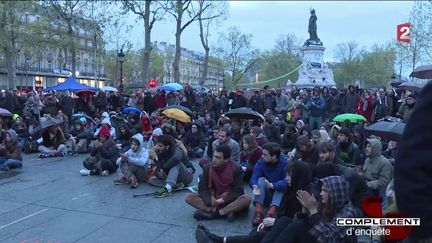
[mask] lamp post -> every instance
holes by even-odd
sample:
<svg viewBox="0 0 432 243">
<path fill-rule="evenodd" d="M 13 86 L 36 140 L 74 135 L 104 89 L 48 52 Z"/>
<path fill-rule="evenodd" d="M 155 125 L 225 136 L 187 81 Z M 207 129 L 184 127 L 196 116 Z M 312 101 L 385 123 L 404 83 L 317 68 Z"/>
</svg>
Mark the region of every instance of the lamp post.
<svg viewBox="0 0 432 243">
<path fill-rule="evenodd" d="M 117 54 L 119 62 L 120 62 L 120 81 L 119 90 L 121 94 L 123 91 L 123 63 L 125 60 L 125 55 L 122 48 L 121 48 L 120 52 Z"/>
</svg>

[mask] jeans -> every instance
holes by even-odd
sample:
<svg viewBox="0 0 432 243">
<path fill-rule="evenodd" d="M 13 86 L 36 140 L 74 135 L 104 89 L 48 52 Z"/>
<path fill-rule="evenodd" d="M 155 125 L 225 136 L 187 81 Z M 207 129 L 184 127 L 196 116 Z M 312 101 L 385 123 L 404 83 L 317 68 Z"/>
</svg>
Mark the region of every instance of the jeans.
<svg viewBox="0 0 432 243">
<path fill-rule="evenodd" d="M 319 129 L 323 122 L 323 118 L 321 117 L 312 117 L 312 115 L 309 119 L 309 123 L 311 127 L 312 130 Z"/>
<path fill-rule="evenodd" d="M 43 145 L 39 145 L 38 149 L 40 153 L 44 153 L 59 152 L 63 152 L 65 150 L 66 146 L 64 144 L 60 144 L 57 149 L 56 151 L 53 147 L 49 147 L 49 148 Z"/>
<path fill-rule="evenodd" d="M 258 195 L 254 195 L 253 203 L 259 203 L 268 206 L 274 206 L 279 207 L 282 200 L 283 194 L 283 192 L 279 191 L 272 190 L 268 188 L 267 188 L 264 177 L 262 177 L 258 179 L 258 186 L 260 190 L 260 194 Z"/>
<path fill-rule="evenodd" d="M 0 170 L 2 170 L 6 168 L 7 166 L 10 169 L 14 169 L 22 167 L 22 162 L 20 160 L 10 159 L 1 159 L 0 162 Z"/>
</svg>

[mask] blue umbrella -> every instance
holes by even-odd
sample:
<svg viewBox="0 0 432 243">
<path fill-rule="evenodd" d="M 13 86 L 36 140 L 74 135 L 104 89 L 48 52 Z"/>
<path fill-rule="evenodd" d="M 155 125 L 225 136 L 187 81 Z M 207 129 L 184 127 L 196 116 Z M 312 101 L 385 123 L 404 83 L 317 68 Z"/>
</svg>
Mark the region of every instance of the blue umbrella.
<svg viewBox="0 0 432 243">
<path fill-rule="evenodd" d="M 161 86 L 157 89 L 166 91 L 170 92 L 177 91 L 175 88 L 168 86 L 167 86 L 163 85 L 165 86 Z"/>
<path fill-rule="evenodd" d="M 133 107 L 127 107 L 123 109 L 123 113 L 128 114 L 129 112 L 133 112 L 139 114 L 141 113 L 141 110 L 137 109 L 139 108 Z"/>
</svg>

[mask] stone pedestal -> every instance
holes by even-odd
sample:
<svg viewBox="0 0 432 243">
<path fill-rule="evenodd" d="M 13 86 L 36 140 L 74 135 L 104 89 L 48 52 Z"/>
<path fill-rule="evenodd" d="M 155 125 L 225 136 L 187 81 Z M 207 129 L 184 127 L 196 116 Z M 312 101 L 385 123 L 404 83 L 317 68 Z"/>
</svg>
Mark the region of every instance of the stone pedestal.
<svg viewBox="0 0 432 243">
<path fill-rule="evenodd" d="M 296 86 L 301 87 L 329 86 L 334 86 L 336 85 L 334 81 L 333 74 L 332 70 L 327 67 L 329 66 L 323 62 L 323 56 L 325 48 L 321 42 L 314 43 L 308 42 L 308 45 L 303 46 L 300 50 L 303 61 L 303 65 L 299 70 L 299 77 L 295 84 Z"/>
</svg>

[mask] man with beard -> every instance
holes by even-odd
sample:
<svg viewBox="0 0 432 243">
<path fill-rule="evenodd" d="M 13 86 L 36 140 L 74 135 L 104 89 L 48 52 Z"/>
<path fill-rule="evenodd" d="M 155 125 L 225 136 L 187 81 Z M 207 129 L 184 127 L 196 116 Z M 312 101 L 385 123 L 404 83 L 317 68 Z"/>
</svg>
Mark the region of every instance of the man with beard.
<svg viewBox="0 0 432 243">
<path fill-rule="evenodd" d="M 239 143 L 234 140 L 231 136 L 231 129 L 229 128 L 223 127 L 219 129 L 218 140 L 215 140 L 212 145 L 213 151 L 215 151 L 218 146 L 224 144 L 225 144 L 229 147 L 231 151 L 231 155 L 230 160 L 237 164 L 240 164 L 240 148 Z"/>
<path fill-rule="evenodd" d="M 200 177 L 198 188 L 198 193 L 188 194 L 185 199 L 186 203 L 198 209 L 193 216 L 198 220 L 209 219 L 215 219 L 227 216 L 231 222 L 234 218 L 234 213 L 242 211 L 248 208 L 252 199 L 244 194 L 242 179 L 242 171 L 241 167 L 230 160 L 230 148 L 226 145 L 219 145 L 214 152 L 212 162 L 204 166 L 203 173 Z"/>
<path fill-rule="evenodd" d="M 337 136 L 338 143 L 337 146 L 336 153 L 339 158 L 341 158 L 345 165 L 349 166 L 350 167 L 354 167 L 358 170 L 361 168 L 362 164 L 361 157 L 361 153 L 359 148 L 357 144 L 355 144 L 352 140 L 351 134 L 349 129 L 345 127 L 344 127 L 339 130 L 338 138 Z"/>
<path fill-rule="evenodd" d="M 170 196 L 173 189 L 187 186 L 193 181 L 193 173 L 191 168 L 188 168 L 182 163 L 187 159 L 183 151 L 176 143 L 175 139 L 168 135 L 163 135 L 158 137 L 155 146 L 150 151 L 150 157 L 156 165 L 156 176 L 150 177 L 150 184 L 161 187 L 159 191 L 155 192 L 155 196 L 159 198 Z"/>
</svg>

